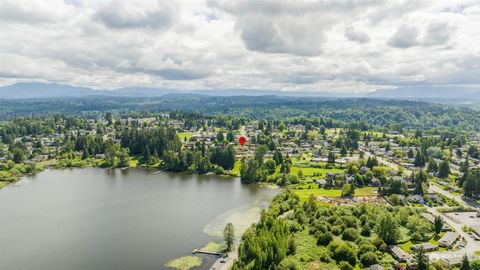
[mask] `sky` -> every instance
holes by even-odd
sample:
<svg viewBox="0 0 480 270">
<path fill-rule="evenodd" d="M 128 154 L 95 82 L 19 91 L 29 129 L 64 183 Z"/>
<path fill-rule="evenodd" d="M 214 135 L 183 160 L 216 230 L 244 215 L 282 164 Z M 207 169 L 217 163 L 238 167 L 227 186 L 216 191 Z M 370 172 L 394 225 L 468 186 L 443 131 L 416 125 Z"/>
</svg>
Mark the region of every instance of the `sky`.
<svg viewBox="0 0 480 270">
<path fill-rule="evenodd" d="M 187 90 L 255 89 L 293 91 L 363 92 L 409 85 L 457 85 L 475 87 L 480 86 L 480 1 L 448 0 L 408 1 L 386 0 L 324 0 L 314 1 L 274 0 L 270 1 L 252 0 L 241 1 L 223 0 L 155 0 L 147 1 L 135 0 L 113 1 L 83 0 L 0 0 L 0 86 L 21 82 L 51 82 L 102 89 L 112 89 L 124 87 L 152 87 Z"/>
</svg>

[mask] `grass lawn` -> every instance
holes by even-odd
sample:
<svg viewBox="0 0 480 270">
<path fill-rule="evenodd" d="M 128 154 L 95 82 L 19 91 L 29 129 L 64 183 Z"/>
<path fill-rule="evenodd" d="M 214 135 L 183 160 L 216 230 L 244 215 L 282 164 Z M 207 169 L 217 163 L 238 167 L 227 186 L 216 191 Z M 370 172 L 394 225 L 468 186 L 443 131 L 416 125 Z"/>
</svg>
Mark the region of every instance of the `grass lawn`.
<svg viewBox="0 0 480 270">
<path fill-rule="evenodd" d="M 314 173 L 318 174 L 320 175 L 315 177 L 325 177 L 327 172 L 336 173 L 334 172 L 343 173 L 344 171 L 345 170 L 335 168 L 329 169 L 320 168 L 308 167 L 304 167 L 292 166 L 291 169 L 291 173 L 296 175 L 297 174 L 299 170 L 301 170 L 303 174 L 307 179 L 308 181 L 308 178 L 312 178 Z"/>
<path fill-rule="evenodd" d="M 235 163 L 234 167 L 230 172 L 235 175 L 240 176 L 241 161 L 239 160 L 238 159 Z"/>
<path fill-rule="evenodd" d="M 182 142 L 185 140 L 186 137 L 187 141 L 191 138 L 194 133 L 186 132 L 179 132 L 181 133 L 177 133 L 177 134 Z"/>
<path fill-rule="evenodd" d="M 213 241 L 212 241 L 200 249 L 201 251 L 212 252 L 220 252 L 226 249 L 226 245 L 224 243 L 220 243 Z"/>
<path fill-rule="evenodd" d="M 294 191 L 300 198 L 301 202 L 308 200 L 311 195 L 315 197 L 319 196 L 326 197 L 340 197 L 341 195 L 341 189 L 321 189 L 315 188 L 317 189 L 310 189 L 294 190 Z M 378 194 L 374 192 L 378 189 L 374 187 L 363 187 L 361 188 L 357 188 L 356 187 L 354 196 L 374 196 Z"/>
<path fill-rule="evenodd" d="M 399 245 L 401 249 L 402 249 L 407 252 L 411 253 L 412 252 L 411 248 L 414 244 L 410 241 L 407 242 Z"/>
<path fill-rule="evenodd" d="M 138 160 L 133 158 L 132 157 L 129 161 L 129 167 L 136 167 L 138 163 Z"/>
<path fill-rule="evenodd" d="M 169 261 L 166 265 L 167 267 L 179 270 L 188 270 L 194 267 L 199 266 L 202 264 L 202 260 L 200 257 L 190 256 L 185 256 Z"/>
<path fill-rule="evenodd" d="M 0 189 L 7 185 L 8 183 L 9 182 L 0 181 Z"/>
<path fill-rule="evenodd" d="M 295 260 L 301 265 L 300 269 L 335 269 L 335 263 L 328 264 L 319 261 L 319 259 L 329 253 L 326 248 L 317 246 L 316 242 L 316 238 L 309 234 L 305 231 L 300 231 L 302 232 L 295 233 L 294 236 L 297 243 L 297 250 L 293 258 Z"/>
<path fill-rule="evenodd" d="M 475 251 L 474 253 L 479 256 L 480 256 L 480 249 L 479 251 Z"/>
</svg>

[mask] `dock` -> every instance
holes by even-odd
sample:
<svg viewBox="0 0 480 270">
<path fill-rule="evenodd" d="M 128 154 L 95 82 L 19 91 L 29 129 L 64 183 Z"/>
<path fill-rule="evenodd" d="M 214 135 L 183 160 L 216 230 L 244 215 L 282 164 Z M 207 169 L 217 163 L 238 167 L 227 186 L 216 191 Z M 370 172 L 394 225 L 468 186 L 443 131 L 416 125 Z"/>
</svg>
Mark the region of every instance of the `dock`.
<svg viewBox="0 0 480 270">
<path fill-rule="evenodd" d="M 223 254 L 218 252 L 214 252 L 204 251 L 198 249 L 194 249 L 192 252 L 192 254 L 204 254 L 209 255 L 222 256 Z"/>
</svg>

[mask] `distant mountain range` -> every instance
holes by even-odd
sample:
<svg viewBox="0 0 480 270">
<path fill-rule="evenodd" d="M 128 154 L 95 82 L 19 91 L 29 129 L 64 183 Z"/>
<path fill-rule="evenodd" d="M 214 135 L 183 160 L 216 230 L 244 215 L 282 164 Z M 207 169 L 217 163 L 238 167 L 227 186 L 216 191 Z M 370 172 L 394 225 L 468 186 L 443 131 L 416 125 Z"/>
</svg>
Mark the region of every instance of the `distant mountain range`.
<svg viewBox="0 0 480 270">
<path fill-rule="evenodd" d="M 137 87 L 129 87 L 112 90 L 94 90 L 90 88 L 73 86 L 53 83 L 19 83 L 7 86 L 0 87 L 0 98 L 5 99 L 61 98 L 95 96 L 136 97 L 160 97 L 166 95 L 196 95 L 219 96 L 262 96 L 266 95 L 287 96 L 343 97 L 357 97 L 376 98 L 397 99 L 420 100 L 430 100 L 460 102 L 480 102 L 480 88 L 473 88 L 458 86 L 404 86 L 389 90 L 378 90 L 373 92 L 363 93 L 341 93 L 308 91 L 296 92 L 242 89 L 208 90 L 200 90 L 192 91 Z"/>
</svg>

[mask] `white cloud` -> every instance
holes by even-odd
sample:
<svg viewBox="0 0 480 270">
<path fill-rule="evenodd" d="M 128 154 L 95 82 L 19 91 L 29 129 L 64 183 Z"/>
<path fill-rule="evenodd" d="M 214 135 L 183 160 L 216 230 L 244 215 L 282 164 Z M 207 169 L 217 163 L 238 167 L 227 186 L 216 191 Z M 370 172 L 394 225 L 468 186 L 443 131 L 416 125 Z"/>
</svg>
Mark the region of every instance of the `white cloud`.
<svg viewBox="0 0 480 270">
<path fill-rule="evenodd" d="M 388 42 L 389 45 L 393 47 L 400 48 L 407 48 L 418 45 L 419 43 L 419 33 L 418 29 L 414 26 L 405 25 L 401 25 L 397 30 L 393 36 L 392 36 Z"/>
<path fill-rule="evenodd" d="M 370 41 L 370 37 L 365 33 L 356 31 L 353 26 L 352 26 L 345 28 L 345 35 L 349 40 L 361 43 L 366 43 Z"/>
<path fill-rule="evenodd" d="M 2 0 L 0 6 L 0 85 L 20 81 L 48 81 L 92 87 L 99 89 L 132 86 L 143 86 L 182 89 L 214 89 L 239 88 L 296 91 L 365 91 L 407 84 L 478 84 L 480 59 L 480 4 L 474 0 L 443 1 L 373 0 L 365 1 L 305 0 L 291 1 L 163 0 L 139 1 L 55 0 Z"/>
</svg>

